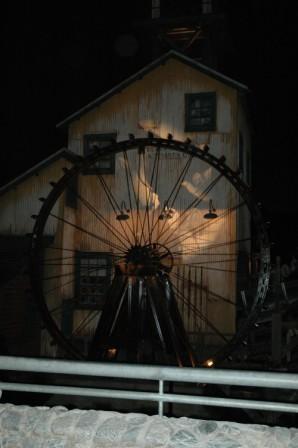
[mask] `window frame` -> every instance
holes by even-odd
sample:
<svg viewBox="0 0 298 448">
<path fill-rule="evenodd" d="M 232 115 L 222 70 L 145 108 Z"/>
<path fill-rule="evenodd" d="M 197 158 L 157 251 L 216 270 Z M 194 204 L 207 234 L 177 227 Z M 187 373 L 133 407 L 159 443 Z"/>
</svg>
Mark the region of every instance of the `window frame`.
<svg viewBox="0 0 298 448">
<path fill-rule="evenodd" d="M 100 295 L 100 303 L 93 303 L 80 301 L 76 301 L 75 308 L 78 309 L 97 309 L 101 310 L 104 304 L 106 292 L 112 281 L 112 270 L 111 266 L 112 258 L 111 254 L 106 252 L 84 251 L 76 251 L 76 261 L 75 284 L 75 297 L 80 297 L 82 284 L 81 283 L 81 269 L 82 267 L 81 260 L 85 259 L 98 258 L 106 258 L 107 264 L 107 273 L 104 278 L 110 281 L 107 282 L 107 287 L 103 289 Z"/>
<path fill-rule="evenodd" d="M 185 132 L 197 132 L 216 131 L 217 104 L 217 99 L 216 92 L 202 92 L 198 93 L 185 93 Z M 194 124 L 191 122 L 191 118 L 192 102 L 197 99 L 202 99 L 210 101 L 210 107 L 211 113 L 210 111 L 211 122 L 207 124 Z"/>
<path fill-rule="evenodd" d="M 116 139 L 117 135 L 116 133 L 92 133 L 88 134 L 84 134 L 83 139 L 83 154 L 84 158 L 88 156 L 91 152 L 89 149 L 90 140 L 96 140 L 100 143 L 106 142 L 107 146 L 113 139 Z M 115 174 L 115 154 L 111 153 L 108 157 L 112 160 L 109 168 L 91 166 L 83 171 L 83 174 Z"/>
</svg>

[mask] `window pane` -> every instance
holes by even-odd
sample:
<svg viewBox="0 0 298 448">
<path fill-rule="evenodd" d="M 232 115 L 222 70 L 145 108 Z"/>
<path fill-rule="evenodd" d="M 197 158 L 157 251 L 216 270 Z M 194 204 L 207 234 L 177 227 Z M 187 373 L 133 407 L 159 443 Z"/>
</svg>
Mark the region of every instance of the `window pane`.
<svg viewBox="0 0 298 448">
<path fill-rule="evenodd" d="M 202 131 L 215 130 L 216 116 L 216 94 L 213 92 L 202 92 L 204 93 L 190 94 L 186 94 L 186 116 L 185 131 Z"/>
<path fill-rule="evenodd" d="M 102 148 L 107 146 L 110 144 L 111 140 L 116 138 L 116 134 L 86 134 L 84 137 L 84 155 L 85 157 L 89 155 L 97 148 Z M 113 153 L 107 156 L 99 158 L 101 159 L 93 165 L 88 168 L 88 170 L 83 174 L 113 174 L 115 170 L 115 157 Z"/>
<path fill-rule="evenodd" d="M 83 253 L 78 255 L 78 261 L 79 265 L 77 283 L 77 296 L 78 304 L 85 307 L 102 307 L 105 297 L 106 292 L 111 282 L 111 270 L 109 269 L 110 261 L 110 256 L 99 253 Z"/>
</svg>

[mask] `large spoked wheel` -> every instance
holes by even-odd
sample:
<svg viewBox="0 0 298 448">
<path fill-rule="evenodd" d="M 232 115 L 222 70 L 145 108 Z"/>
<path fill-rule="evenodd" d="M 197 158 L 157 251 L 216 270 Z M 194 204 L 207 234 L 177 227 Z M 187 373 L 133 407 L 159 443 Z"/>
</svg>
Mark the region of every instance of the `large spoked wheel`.
<svg viewBox="0 0 298 448">
<path fill-rule="evenodd" d="M 70 169 L 65 169 L 65 174 L 54 186 L 48 197 L 44 199 L 33 230 L 31 261 L 32 284 L 46 327 L 42 339 L 43 354 L 49 356 L 66 356 L 84 359 L 176 364 L 181 365 L 202 365 L 219 361 L 230 355 L 247 336 L 257 317 L 266 295 L 269 278 L 269 252 L 267 238 L 258 207 L 253 202 L 249 189 L 241 180 L 238 174 L 226 166 L 224 158 L 217 158 L 210 154 L 208 147 L 199 148 L 188 142 L 183 143 L 171 139 L 150 138 L 132 139 L 120 143 L 112 142 L 108 147 L 95 149 L 94 153 Z M 113 160 L 116 174 L 102 174 L 107 160 Z"/>
</svg>

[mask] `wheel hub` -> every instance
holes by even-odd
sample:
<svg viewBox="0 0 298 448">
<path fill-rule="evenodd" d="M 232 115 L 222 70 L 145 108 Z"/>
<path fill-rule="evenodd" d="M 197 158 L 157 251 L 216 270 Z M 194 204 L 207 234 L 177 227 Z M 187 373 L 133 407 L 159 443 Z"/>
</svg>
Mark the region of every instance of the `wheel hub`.
<svg viewBox="0 0 298 448">
<path fill-rule="evenodd" d="M 169 250 L 165 247 L 161 245 L 154 243 L 155 244 L 141 245 L 134 245 L 127 251 L 125 259 L 125 266 L 121 269 L 127 273 L 131 275 L 141 275 L 143 276 L 154 275 L 161 271 L 165 272 L 169 272 L 172 268 L 172 256 Z"/>
</svg>

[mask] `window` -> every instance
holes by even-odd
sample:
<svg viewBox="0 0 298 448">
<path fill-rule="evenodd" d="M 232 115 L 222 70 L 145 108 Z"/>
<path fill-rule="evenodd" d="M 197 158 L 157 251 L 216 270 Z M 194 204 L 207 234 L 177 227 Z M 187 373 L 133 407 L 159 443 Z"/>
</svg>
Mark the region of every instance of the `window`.
<svg viewBox="0 0 298 448">
<path fill-rule="evenodd" d="M 70 300 L 63 300 L 62 305 L 61 326 L 63 333 L 75 343 L 76 347 L 86 355 L 88 354 L 88 348 L 90 341 L 90 335 L 87 326 L 80 324 L 87 321 L 85 316 L 80 312 L 85 312 L 88 317 L 91 310 L 102 310 L 105 302 L 107 290 L 111 282 L 111 255 L 103 252 L 77 252 L 76 257 L 76 288 L 75 295 L 76 301 Z"/>
<path fill-rule="evenodd" d="M 76 287 L 77 307 L 88 308 L 97 308 L 101 309 L 104 303 L 107 290 L 111 282 L 111 257 L 109 254 L 98 252 L 79 252 L 77 255 L 77 272 Z"/>
<path fill-rule="evenodd" d="M 185 130 L 186 132 L 199 131 L 214 131 L 216 128 L 216 92 L 203 92 L 205 93 L 187 94 L 185 96 L 185 109 L 186 115 Z"/>
<path fill-rule="evenodd" d="M 212 13 L 212 0 L 202 0 L 202 4 L 201 9 L 202 7 L 202 13 L 205 14 Z"/>
<path fill-rule="evenodd" d="M 83 145 L 84 158 L 94 151 L 95 148 L 99 148 L 104 147 L 110 144 L 111 140 L 116 138 L 116 134 L 86 134 L 84 137 Z M 112 154 L 101 158 L 101 159 L 92 166 L 90 166 L 84 174 L 115 174 L 115 158 L 114 154 Z"/>
</svg>

